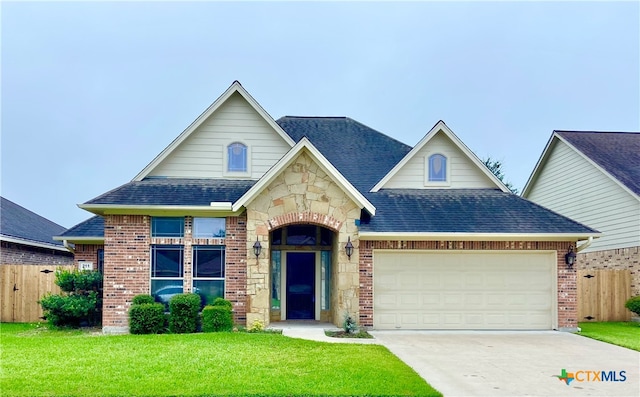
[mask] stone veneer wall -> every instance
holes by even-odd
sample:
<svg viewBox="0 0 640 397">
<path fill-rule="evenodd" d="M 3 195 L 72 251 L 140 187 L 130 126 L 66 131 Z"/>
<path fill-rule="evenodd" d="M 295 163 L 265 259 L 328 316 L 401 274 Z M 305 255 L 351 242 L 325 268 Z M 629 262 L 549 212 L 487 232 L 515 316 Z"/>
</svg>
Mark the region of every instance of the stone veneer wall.
<svg viewBox="0 0 640 397">
<path fill-rule="evenodd" d="M 0 264 L 6 264 L 29 265 L 59 265 L 63 266 L 73 264 L 73 253 L 66 251 L 62 251 L 19 244 L 11 242 L 2 241 L 0 249 Z"/>
<path fill-rule="evenodd" d="M 373 327 L 374 322 L 373 299 L 373 253 L 375 249 L 420 250 L 544 250 L 555 250 L 557 254 L 557 293 L 558 329 L 573 330 L 577 328 L 577 291 L 576 270 L 567 268 L 564 261 L 564 256 L 567 252 L 568 242 L 543 242 L 473 241 L 360 241 L 360 264 L 359 268 L 360 276 L 360 310 L 359 321 L 361 326 Z"/>
<path fill-rule="evenodd" d="M 128 332 L 128 309 L 134 296 L 141 294 L 148 294 L 150 289 L 150 217 L 142 215 L 105 215 L 105 226 L 103 300 L 103 333 L 117 333 Z"/>
<path fill-rule="evenodd" d="M 358 232 L 355 222 L 360 216 L 360 209 L 305 151 L 303 152 L 268 186 L 251 202 L 247 204 L 247 231 L 245 252 L 248 259 L 247 270 L 247 325 L 251 325 L 256 319 L 268 325 L 270 318 L 270 258 L 269 231 L 291 224 L 316 224 L 333 230 L 337 236 L 332 265 L 335 270 L 332 286 L 332 316 L 335 322 L 340 320 L 345 310 L 357 316 L 358 306 Z M 349 236 L 354 246 L 354 254 L 350 262 L 341 248 L 345 245 Z M 262 244 L 262 255 L 257 259 L 253 256 L 252 248 L 257 238 Z"/>
<path fill-rule="evenodd" d="M 577 260 L 577 267 L 581 270 L 603 269 L 620 270 L 629 269 L 631 276 L 631 295 L 636 296 L 640 295 L 640 245 L 634 247 L 597 251 L 585 253 L 578 253 Z"/>
</svg>

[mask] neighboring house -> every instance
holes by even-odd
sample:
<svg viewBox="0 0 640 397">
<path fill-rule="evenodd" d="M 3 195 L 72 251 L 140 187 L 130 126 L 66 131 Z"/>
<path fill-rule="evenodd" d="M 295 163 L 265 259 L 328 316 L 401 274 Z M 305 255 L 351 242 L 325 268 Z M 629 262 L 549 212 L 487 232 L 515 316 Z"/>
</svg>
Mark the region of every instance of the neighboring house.
<svg viewBox="0 0 640 397">
<path fill-rule="evenodd" d="M 288 320 L 317 320 L 341 324 L 346 313 L 355 317 L 361 326 L 379 329 L 576 329 L 576 270 L 565 265 L 565 254 L 577 241 L 599 236 L 599 232 L 512 194 L 441 120 L 413 148 L 347 117 L 283 117 L 274 121 L 237 81 L 233 84 L 131 181 L 79 206 L 99 216 L 75 227 L 56 238 L 75 244 L 78 261 L 82 251 L 97 261 L 99 249 L 104 251 L 104 332 L 127 332 L 127 313 L 133 296 L 149 292 L 162 302 L 177 292 L 195 291 L 210 300 L 221 295 L 233 303 L 235 321 L 242 324 Z"/>
<path fill-rule="evenodd" d="M 60 241 L 53 240 L 53 236 L 62 233 L 67 229 L 55 223 L 20 206 L 7 199 L 0 197 L 0 264 L 7 265 L 69 265 L 73 263 L 73 254 L 66 249 Z"/>
<path fill-rule="evenodd" d="M 602 237 L 588 245 L 578 254 L 577 262 L 579 269 L 629 269 L 632 275 L 631 288 L 632 295 L 640 295 L 640 133 L 626 132 L 554 131 L 523 191 L 522 196 L 543 206 L 597 229 L 603 233 Z"/>
</svg>

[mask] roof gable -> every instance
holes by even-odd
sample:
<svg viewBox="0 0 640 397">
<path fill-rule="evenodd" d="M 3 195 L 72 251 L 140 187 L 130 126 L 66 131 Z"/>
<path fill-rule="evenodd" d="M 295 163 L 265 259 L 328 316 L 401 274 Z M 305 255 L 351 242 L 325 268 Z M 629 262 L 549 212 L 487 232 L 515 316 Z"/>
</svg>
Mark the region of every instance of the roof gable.
<svg viewBox="0 0 640 397">
<path fill-rule="evenodd" d="M 257 179 L 283 154 L 295 143 L 242 86 L 237 80 L 168 146 L 132 180 L 139 181 L 149 176 L 188 177 L 224 177 L 224 162 L 226 145 L 238 141 L 248 146 L 250 151 L 253 145 L 256 151 L 267 148 L 266 157 L 272 158 L 270 164 L 261 164 L 265 161 L 258 161 L 254 171 L 246 177 Z M 261 160 L 264 156 L 260 152 L 253 154 Z"/>
<path fill-rule="evenodd" d="M 550 138 L 524 188 L 522 194 L 525 198 L 529 194 L 542 170 L 546 165 L 558 142 L 562 142 L 586 160 L 595 168 L 611 179 L 629 193 L 640 200 L 640 133 L 634 132 L 604 132 L 582 131 L 565 131 L 555 130 Z"/>
<path fill-rule="evenodd" d="M 453 132 L 452 132 L 441 119 L 411 151 L 386 174 L 370 191 L 375 192 L 384 188 L 400 188 L 423 189 L 435 188 L 439 189 L 446 188 L 497 188 L 505 192 L 510 191 Z M 431 184 L 425 182 L 426 166 L 426 161 L 431 154 L 444 154 L 448 162 L 447 169 L 449 174 L 446 184 Z"/>
<path fill-rule="evenodd" d="M 232 210 L 237 211 L 257 197 L 272 181 L 290 165 L 303 153 L 308 154 L 326 174 L 330 176 L 334 181 L 345 193 L 352 200 L 362 208 L 368 211 L 371 215 L 375 215 L 375 208 L 319 151 L 306 137 L 304 137 L 274 166 L 254 185 L 241 197 L 233 204 Z"/>
<path fill-rule="evenodd" d="M 24 244 L 41 246 L 42 244 L 62 247 L 60 243 L 53 240 L 53 236 L 60 234 L 67 229 L 61 226 L 0 196 L 0 232 L 3 240 L 9 240 Z"/>
</svg>

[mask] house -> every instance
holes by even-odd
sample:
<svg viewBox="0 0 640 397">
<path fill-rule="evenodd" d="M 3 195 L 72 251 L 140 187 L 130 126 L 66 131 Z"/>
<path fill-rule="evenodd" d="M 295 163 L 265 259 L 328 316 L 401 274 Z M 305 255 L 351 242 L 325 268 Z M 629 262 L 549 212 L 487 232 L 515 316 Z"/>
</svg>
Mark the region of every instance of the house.
<svg viewBox="0 0 640 397">
<path fill-rule="evenodd" d="M 45 293 L 60 291 L 54 283 L 55 279 L 54 272 L 58 268 L 72 266 L 74 261 L 73 254 L 58 241 L 54 241 L 52 237 L 64 232 L 65 228 L 3 197 L 0 197 L 0 303 L 0 322 L 26 322 L 39 321 L 43 313 L 38 301 Z"/>
<path fill-rule="evenodd" d="M 53 236 L 62 233 L 67 229 L 3 197 L 0 197 L 0 264 L 7 265 L 69 265 L 73 263 L 73 254 L 66 249 L 60 241 L 53 240 Z"/>
<path fill-rule="evenodd" d="M 640 295 L 640 132 L 554 131 L 523 190 L 522 196 L 548 208 L 597 229 L 602 232 L 602 237 L 592 242 L 577 254 L 578 269 L 629 269 L 631 274 L 631 295 Z"/>
<path fill-rule="evenodd" d="M 361 326 L 383 329 L 576 329 L 576 271 L 565 264 L 565 256 L 576 241 L 599 236 L 597 231 L 512 194 L 441 120 L 413 148 L 347 117 L 283 117 L 274 121 L 237 80 L 131 181 L 78 206 L 100 217 L 79 225 L 56 238 L 75 245 L 78 259 L 86 244 L 89 257 L 104 250 L 104 332 L 127 332 L 127 310 L 135 294 L 150 293 L 163 302 L 176 292 L 197 292 L 209 300 L 220 295 L 233 302 L 235 321 L 247 325 L 285 320 L 317 320 L 341 324 L 346 314 L 354 316 Z M 93 227 L 104 221 L 104 228 Z"/>
</svg>

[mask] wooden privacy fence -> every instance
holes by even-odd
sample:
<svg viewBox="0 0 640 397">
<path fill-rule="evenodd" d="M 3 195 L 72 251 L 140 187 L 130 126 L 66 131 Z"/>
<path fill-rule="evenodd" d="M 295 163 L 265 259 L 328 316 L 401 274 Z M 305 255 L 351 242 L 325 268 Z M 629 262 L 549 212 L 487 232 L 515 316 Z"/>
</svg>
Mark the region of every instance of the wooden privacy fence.
<svg viewBox="0 0 640 397">
<path fill-rule="evenodd" d="M 74 266 L 42 265 L 13 265 L 1 264 L 0 269 L 0 322 L 29 322 L 42 321 L 43 312 L 38 302 L 45 293 L 50 292 L 55 294 L 60 293 L 60 289 L 55 283 L 55 270 L 62 267 L 70 269 Z"/>
<path fill-rule="evenodd" d="M 631 318 L 631 312 L 624 307 L 625 303 L 631 296 L 631 275 L 629 270 L 614 270 L 599 269 L 595 270 L 578 270 L 577 275 L 578 313 L 578 321 L 629 321 Z"/>
</svg>

